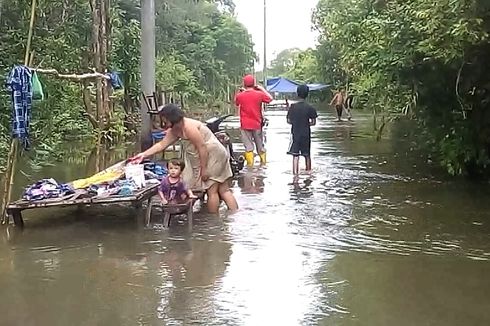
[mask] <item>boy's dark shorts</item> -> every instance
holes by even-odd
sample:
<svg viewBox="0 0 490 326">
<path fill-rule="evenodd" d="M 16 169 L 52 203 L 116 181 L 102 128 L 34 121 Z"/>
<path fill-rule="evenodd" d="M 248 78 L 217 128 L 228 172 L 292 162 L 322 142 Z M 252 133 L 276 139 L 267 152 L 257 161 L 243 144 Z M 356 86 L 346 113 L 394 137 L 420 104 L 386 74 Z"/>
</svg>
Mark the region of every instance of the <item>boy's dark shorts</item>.
<svg viewBox="0 0 490 326">
<path fill-rule="evenodd" d="M 335 107 L 336 109 L 338 118 L 341 118 L 343 111 L 343 106 L 341 105 L 336 105 Z"/>
<path fill-rule="evenodd" d="M 303 135 L 301 136 L 292 136 L 291 139 L 289 149 L 287 153 L 294 156 L 299 156 L 310 157 L 311 142 L 311 138 L 310 135 Z"/>
</svg>

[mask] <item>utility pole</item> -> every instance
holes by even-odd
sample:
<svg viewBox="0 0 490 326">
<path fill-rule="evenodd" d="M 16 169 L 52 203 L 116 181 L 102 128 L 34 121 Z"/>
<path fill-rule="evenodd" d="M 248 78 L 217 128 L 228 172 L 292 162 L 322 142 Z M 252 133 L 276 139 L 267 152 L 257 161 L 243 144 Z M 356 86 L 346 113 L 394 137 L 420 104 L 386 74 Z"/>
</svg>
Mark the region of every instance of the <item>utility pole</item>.
<svg viewBox="0 0 490 326">
<path fill-rule="evenodd" d="M 155 4 L 154 0 L 141 0 L 141 83 L 142 93 L 147 96 L 152 95 L 155 91 L 155 9 Z M 140 102 L 141 126 L 141 132 L 140 136 L 141 146 L 141 150 L 146 150 L 152 145 L 151 128 L 151 121 L 146 102 L 143 98 Z"/>
<path fill-rule="evenodd" d="M 264 22 L 264 47 L 263 66 L 263 80 L 264 88 L 267 89 L 267 17 L 266 4 L 266 0 L 264 0 L 264 14 L 263 12 L 264 18 L 263 16 Z"/>
</svg>

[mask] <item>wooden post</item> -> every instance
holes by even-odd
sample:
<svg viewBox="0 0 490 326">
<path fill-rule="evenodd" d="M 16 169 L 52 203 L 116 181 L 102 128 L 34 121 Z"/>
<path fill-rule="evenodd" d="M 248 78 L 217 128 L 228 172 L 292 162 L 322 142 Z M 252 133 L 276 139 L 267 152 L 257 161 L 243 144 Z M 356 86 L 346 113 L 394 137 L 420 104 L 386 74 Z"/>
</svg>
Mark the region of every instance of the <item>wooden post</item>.
<svg viewBox="0 0 490 326">
<path fill-rule="evenodd" d="M 147 228 L 150 224 L 151 220 L 151 215 L 153 204 L 151 195 L 150 197 L 147 201 L 147 205 L 145 213 L 145 225 Z"/>
<path fill-rule="evenodd" d="M 31 12 L 30 23 L 29 27 L 27 43 L 26 48 L 24 64 L 27 65 L 29 64 L 29 58 L 31 51 L 30 51 L 32 40 L 33 31 L 36 7 L 36 0 L 32 0 L 31 7 Z"/>
<path fill-rule="evenodd" d="M 4 178 L 4 194 L 2 200 L 0 209 L 2 224 L 6 224 L 6 208 L 11 199 L 11 194 L 14 181 L 15 172 L 18 154 L 19 140 L 15 138 L 12 138 L 9 152 L 7 162 L 7 167 L 6 172 Z M 36 6 L 36 0 L 32 0 L 31 7 L 31 15 L 26 48 L 25 55 L 24 65 L 28 65 L 31 51 L 30 51 L 32 39 L 34 25 Z"/>
</svg>

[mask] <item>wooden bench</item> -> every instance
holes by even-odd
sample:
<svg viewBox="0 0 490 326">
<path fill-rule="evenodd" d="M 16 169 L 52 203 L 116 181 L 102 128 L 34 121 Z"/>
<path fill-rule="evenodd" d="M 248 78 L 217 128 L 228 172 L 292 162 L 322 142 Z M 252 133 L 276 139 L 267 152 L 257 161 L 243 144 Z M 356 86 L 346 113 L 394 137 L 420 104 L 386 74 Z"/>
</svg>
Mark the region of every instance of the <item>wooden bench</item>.
<svg viewBox="0 0 490 326">
<path fill-rule="evenodd" d="M 196 201 L 199 200 L 204 201 L 204 192 L 194 191 L 194 194 L 199 198 L 195 199 L 190 199 L 186 202 L 181 204 L 162 204 L 160 198 L 156 196 L 151 200 L 149 200 L 147 210 L 146 209 L 145 222 L 146 226 L 149 226 L 151 222 L 151 218 L 152 208 L 156 206 L 160 206 L 162 210 L 163 216 L 163 226 L 166 228 L 170 227 L 171 219 L 176 216 L 181 215 L 186 215 L 190 229 L 192 227 L 193 219 L 193 207 Z"/>
</svg>

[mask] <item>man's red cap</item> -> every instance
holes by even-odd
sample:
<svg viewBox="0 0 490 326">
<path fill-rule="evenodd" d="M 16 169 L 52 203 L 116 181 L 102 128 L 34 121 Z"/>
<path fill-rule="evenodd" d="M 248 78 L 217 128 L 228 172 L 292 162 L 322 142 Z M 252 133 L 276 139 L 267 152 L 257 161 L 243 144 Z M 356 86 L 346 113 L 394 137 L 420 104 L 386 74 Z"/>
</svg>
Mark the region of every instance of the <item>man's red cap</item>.
<svg viewBox="0 0 490 326">
<path fill-rule="evenodd" d="M 243 83 L 245 87 L 251 87 L 255 86 L 255 78 L 251 75 L 247 75 L 243 77 Z"/>
</svg>

